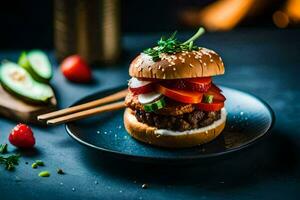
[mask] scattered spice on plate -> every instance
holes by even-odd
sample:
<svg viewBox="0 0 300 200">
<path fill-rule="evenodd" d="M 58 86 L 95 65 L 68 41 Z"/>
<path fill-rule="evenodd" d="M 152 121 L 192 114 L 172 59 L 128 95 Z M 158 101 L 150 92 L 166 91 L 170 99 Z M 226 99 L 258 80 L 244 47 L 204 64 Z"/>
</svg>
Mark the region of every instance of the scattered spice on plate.
<svg viewBox="0 0 300 200">
<path fill-rule="evenodd" d="M 49 177 L 50 176 L 50 172 L 48 171 L 43 171 L 39 173 L 38 176 L 43 177 Z"/>
<path fill-rule="evenodd" d="M 36 163 L 32 163 L 31 167 L 34 169 L 36 169 L 38 166 L 39 165 L 35 162 Z"/>
<path fill-rule="evenodd" d="M 57 169 L 57 174 L 61 174 L 61 175 L 66 173 L 60 168 Z"/>
<path fill-rule="evenodd" d="M 142 189 L 147 189 L 148 188 L 148 184 L 144 183 L 143 185 L 142 183 Z"/>
<path fill-rule="evenodd" d="M 44 162 L 41 160 L 36 160 L 35 163 L 39 166 L 44 166 Z"/>
</svg>

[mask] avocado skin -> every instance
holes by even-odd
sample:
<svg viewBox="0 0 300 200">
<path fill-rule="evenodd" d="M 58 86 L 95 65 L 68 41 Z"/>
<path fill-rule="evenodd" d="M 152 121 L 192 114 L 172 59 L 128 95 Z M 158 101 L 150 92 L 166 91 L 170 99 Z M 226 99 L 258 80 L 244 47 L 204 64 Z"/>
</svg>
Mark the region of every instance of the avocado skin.
<svg viewBox="0 0 300 200">
<path fill-rule="evenodd" d="M 52 97 L 47 99 L 46 100 L 46 101 L 36 99 L 32 99 L 19 94 L 19 93 L 16 92 L 11 89 L 2 82 L 1 81 L 1 85 L 4 90 L 21 100 L 27 103 L 37 105 L 46 105 L 50 103 Z"/>
<path fill-rule="evenodd" d="M 46 79 L 38 75 L 33 69 L 30 64 L 30 63 L 27 58 L 27 54 L 24 50 L 24 52 L 22 52 L 19 58 L 18 63 L 18 64 L 26 70 L 31 75 L 33 79 L 39 82 L 48 84 L 52 77 L 52 74 L 49 79 Z"/>
</svg>

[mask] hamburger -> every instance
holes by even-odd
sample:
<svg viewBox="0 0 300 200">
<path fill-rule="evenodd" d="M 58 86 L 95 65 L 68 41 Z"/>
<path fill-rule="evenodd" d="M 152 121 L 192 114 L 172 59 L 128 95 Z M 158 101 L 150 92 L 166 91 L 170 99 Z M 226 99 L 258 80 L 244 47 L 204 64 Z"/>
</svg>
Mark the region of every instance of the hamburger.
<svg viewBox="0 0 300 200">
<path fill-rule="evenodd" d="M 125 99 L 124 125 L 129 134 L 134 138 L 140 141 L 153 145 L 162 147 L 179 148 L 195 146 L 210 142 L 214 139 L 221 133 L 225 126 L 226 118 L 226 111 L 224 105 L 226 99 L 222 93 L 221 89 L 213 83 L 212 78 L 214 76 L 224 74 L 225 70 L 221 57 L 215 52 L 206 48 L 195 46 L 194 41 L 205 31 L 201 27 L 195 35 L 185 42 L 180 42 L 176 37 L 176 32 L 168 38 L 161 38 L 154 47 L 146 49 L 135 58 L 131 63 L 129 69 L 129 74 L 132 78 L 128 82 L 128 93 Z"/>
</svg>

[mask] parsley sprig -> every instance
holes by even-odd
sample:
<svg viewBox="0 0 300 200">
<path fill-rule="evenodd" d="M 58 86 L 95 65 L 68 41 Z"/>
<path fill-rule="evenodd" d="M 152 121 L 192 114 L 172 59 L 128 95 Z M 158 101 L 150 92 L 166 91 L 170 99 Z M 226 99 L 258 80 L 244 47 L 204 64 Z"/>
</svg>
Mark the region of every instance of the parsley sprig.
<svg viewBox="0 0 300 200">
<path fill-rule="evenodd" d="M 147 54 L 152 57 L 153 61 L 157 61 L 161 59 L 161 54 L 165 53 L 169 54 L 173 54 L 184 51 L 188 51 L 197 50 L 198 48 L 195 44 L 194 46 L 194 41 L 200 37 L 205 31 L 204 28 L 200 27 L 196 33 L 196 34 L 191 37 L 191 38 L 184 42 L 180 42 L 176 37 L 177 31 L 174 32 L 169 38 L 161 37 L 161 39 L 157 42 L 157 46 L 150 48 L 147 49 L 143 51 L 146 55 Z"/>
<path fill-rule="evenodd" d="M 15 154 L 8 156 L 0 156 L 0 164 L 4 165 L 7 170 L 13 170 L 16 165 L 18 165 L 19 160 L 20 156 L 21 155 Z"/>
<path fill-rule="evenodd" d="M 7 153 L 8 149 L 7 151 L 8 146 L 5 142 L 4 144 L 0 144 L 0 154 L 4 154 Z"/>
</svg>

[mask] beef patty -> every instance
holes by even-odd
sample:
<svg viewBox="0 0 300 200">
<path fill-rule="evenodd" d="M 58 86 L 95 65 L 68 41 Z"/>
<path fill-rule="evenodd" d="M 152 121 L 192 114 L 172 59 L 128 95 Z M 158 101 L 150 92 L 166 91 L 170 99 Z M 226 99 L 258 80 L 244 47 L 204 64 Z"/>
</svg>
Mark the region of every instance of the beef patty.
<svg viewBox="0 0 300 200">
<path fill-rule="evenodd" d="M 221 116 L 220 111 L 214 112 L 208 112 L 197 110 L 195 110 L 189 113 L 185 113 L 181 115 L 172 116 L 162 115 L 156 113 L 152 113 L 146 112 L 142 110 L 136 110 L 135 115 L 138 121 L 147 124 L 147 125 L 156 127 L 160 129 L 165 129 L 177 131 L 183 131 L 188 130 L 195 129 L 207 126 L 211 124 L 215 121 L 219 119 L 220 119 Z"/>
<path fill-rule="evenodd" d="M 195 107 L 191 104 L 186 104 L 174 101 L 170 99 L 166 98 L 165 97 L 166 102 L 166 106 L 161 109 L 157 110 L 157 114 L 164 115 L 170 115 L 174 116 L 181 115 L 185 113 L 189 113 L 195 110 Z M 129 91 L 125 99 L 125 105 L 133 110 L 143 110 L 143 106 L 139 103 L 137 95 L 134 95 Z"/>
</svg>

